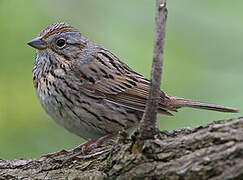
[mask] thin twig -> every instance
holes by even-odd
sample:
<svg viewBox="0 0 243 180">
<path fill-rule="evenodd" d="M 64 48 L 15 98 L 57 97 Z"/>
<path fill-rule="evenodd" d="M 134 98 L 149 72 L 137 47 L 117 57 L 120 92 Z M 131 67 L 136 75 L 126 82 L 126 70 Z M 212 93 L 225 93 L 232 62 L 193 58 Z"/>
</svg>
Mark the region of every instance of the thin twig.
<svg viewBox="0 0 243 180">
<path fill-rule="evenodd" d="M 140 136 L 142 139 L 146 139 L 150 138 L 154 136 L 157 130 L 156 125 L 156 121 L 158 105 L 160 98 L 160 90 L 162 71 L 163 63 L 164 49 L 165 39 L 166 23 L 167 15 L 166 0 L 157 0 L 156 5 L 156 13 L 155 20 L 156 24 L 155 29 L 155 37 L 154 52 L 152 68 L 151 77 L 151 88 L 149 94 L 149 96 L 140 126 Z"/>
</svg>

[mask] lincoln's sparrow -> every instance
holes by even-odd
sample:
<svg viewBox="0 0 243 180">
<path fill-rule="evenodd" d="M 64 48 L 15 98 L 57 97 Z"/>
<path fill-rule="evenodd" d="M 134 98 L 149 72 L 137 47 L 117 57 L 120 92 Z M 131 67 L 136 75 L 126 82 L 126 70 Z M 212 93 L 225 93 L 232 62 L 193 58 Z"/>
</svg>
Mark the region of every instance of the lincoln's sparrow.
<svg viewBox="0 0 243 180">
<path fill-rule="evenodd" d="M 150 81 L 138 73 L 134 71 L 108 50 L 90 41 L 86 38 L 76 29 L 65 23 L 58 23 L 49 26 L 40 33 L 38 37 L 27 43 L 37 49 L 35 63 L 33 69 L 33 79 L 37 94 L 42 106 L 48 114 L 59 124 L 71 132 L 76 134 L 86 139 L 96 139 L 108 134 L 116 135 L 121 129 L 131 130 L 137 126 L 143 114 L 150 86 Z M 216 105 L 170 96 L 161 91 L 161 95 L 158 112 L 161 114 L 170 116 L 172 111 L 176 112 L 179 107 L 188 107 L 226 112 L 237 112 L 237 109 Z"/>
</svg>

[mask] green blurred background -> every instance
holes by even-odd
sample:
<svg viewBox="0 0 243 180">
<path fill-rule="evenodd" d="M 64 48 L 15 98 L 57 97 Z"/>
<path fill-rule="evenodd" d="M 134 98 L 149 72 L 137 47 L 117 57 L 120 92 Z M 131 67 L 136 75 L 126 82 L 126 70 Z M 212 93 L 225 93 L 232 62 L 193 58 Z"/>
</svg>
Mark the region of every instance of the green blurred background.
<svg viewBox="0 0 243 180">
<path fill-rule="evenodd" d="M 64 148 L 69 149 L 81 143 L 82 139 L 69 133 L 49 119 L 41 107 L 36 97 L 32 82 L 32 76 L 31 72 L 35 54 L 34 49 L 27 46 L 26 42 L 35 37 L 43 28 L 52 23 L 64 21 L 69 23 L 80 30 L 85 36 L 109 49 L 134 69 L 149 78 L 151 69 L 151 63 L 153 47 L 154 13 L 155 1 L 141 0 L 122 0 L 118 1 L 106 0 L 43 0 L 39 1 L 27 0 L 23 1 L 15 0 L 0 0 L 0 114 L 0 157 L 8 159 L 38 157 L 43 154 L 60 150 Z M 163 88 L 168 94 L 226 105 L 243 109 L 242 95 L 243 85 L 242 81 L 243 71 L 243 55 L 242 51 L 243 33 L 243 1 L 237 0 L 232 1 L 226 0 L 217 1 L 207 0 L 202 1 L 188 0 L 168 1 L 169 11 L 166 42 L 164 70 L 162 84 Z M 173 117 L 159 117 L 158 126 L 162 129 L 170 130 L 185 127 L 204 125 L 216 120 L 238 117 L 243 114 L 230 114 L 188 109 L 183 109 Z"/>
</svg>

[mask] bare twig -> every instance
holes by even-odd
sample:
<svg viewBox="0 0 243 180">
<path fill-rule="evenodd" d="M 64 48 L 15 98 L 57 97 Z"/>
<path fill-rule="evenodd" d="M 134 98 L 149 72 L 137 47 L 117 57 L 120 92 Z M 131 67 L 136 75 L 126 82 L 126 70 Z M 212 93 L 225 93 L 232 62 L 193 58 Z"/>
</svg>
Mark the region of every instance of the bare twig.
<svg viewBox="0 0 243 180">
<path fill-rule="evenodd" d="M 151 88 L 149 94 L 149 96 L 140 126 L 140 138 L 145 139 L 153 137 L 156 132 L 156 121 L 158 105 L 160 97 L 160 89 L 162 72 L 163 62 L 164 51 L 165 37 L 166 23 L 167 15 L 166 0 L 157 0 L 156 5 L 156 13 L 155 20 L 156 24 L 155 29 L 155 37 L 154 52 L 152 68 L 151 77 Z"/>
</svg>

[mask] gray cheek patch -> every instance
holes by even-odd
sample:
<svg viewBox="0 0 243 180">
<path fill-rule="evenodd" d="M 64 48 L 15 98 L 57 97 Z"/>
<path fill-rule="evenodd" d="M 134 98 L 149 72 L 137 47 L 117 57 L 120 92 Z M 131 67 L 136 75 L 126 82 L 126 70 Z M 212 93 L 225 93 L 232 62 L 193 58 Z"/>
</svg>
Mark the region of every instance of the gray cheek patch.
<svg viewBox="0 0 243 180">
<path fill-rule="evenodd" d="M 66 38 L 68 44 L 81 44 L 85 42 L 85 40 L 84 40 L 79 32 L 67 32 L 69 33 L 64 33 L 66 34 L 62 37 Z"/>
</svg>

